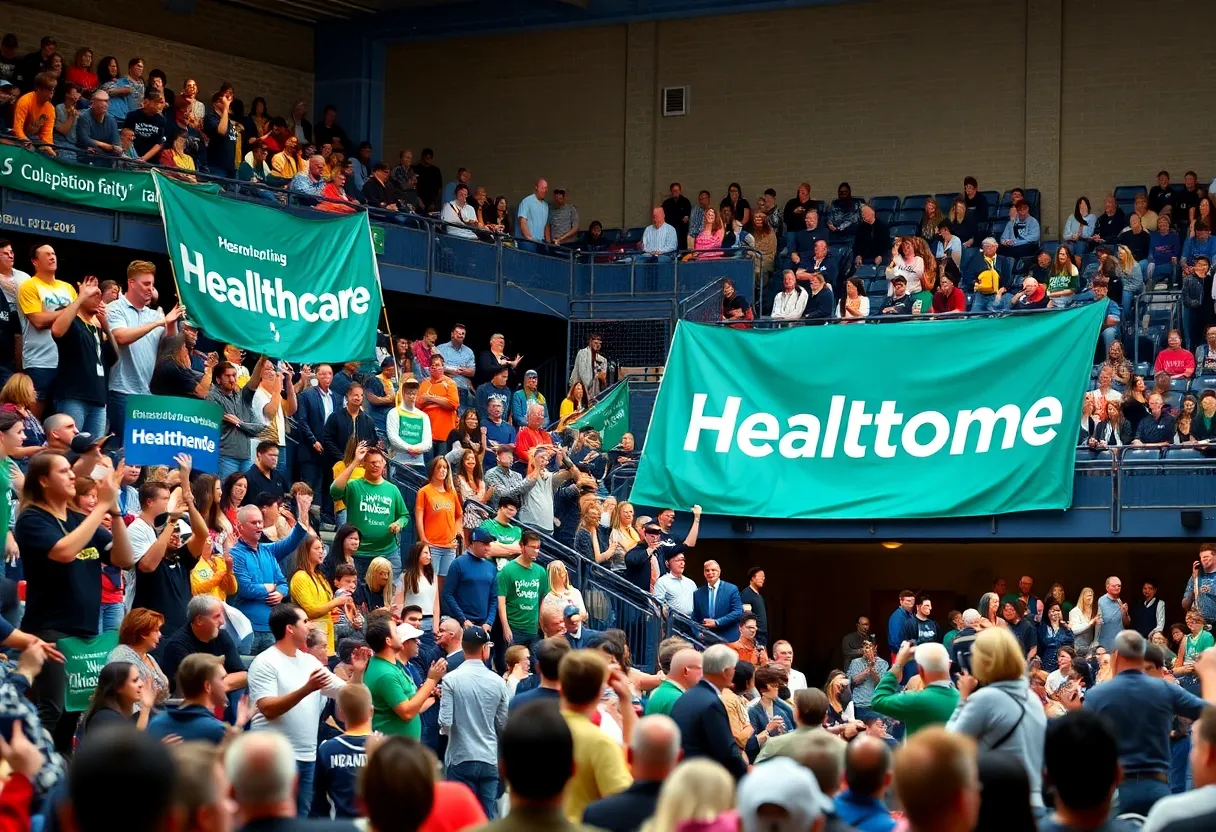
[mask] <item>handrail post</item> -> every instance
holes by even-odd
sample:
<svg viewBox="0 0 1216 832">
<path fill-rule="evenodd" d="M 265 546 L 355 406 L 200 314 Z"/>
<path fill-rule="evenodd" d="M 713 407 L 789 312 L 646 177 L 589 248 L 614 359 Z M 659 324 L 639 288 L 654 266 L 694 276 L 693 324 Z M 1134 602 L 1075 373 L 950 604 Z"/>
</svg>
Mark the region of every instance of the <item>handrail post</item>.
<svg viewBox="0 0 1216 832">
<path fill-rule="evenodd" d="M 629 295 L 631 298 L 635 296 L 636 291 L 635 286 L 635 278 L 637 258 L 636 256 L 630 258 L 630 290 Z"/>
<path fill-rule="evenodd" d="M 433 280 L 434 226 L 429 222 L 425 223 L 426 229 L 426 247 L 425 294 L 432 294 Z"/>
<path fill-rule="evenodd" d="M 496 262 L 496 303 L 501 306 L 504 280 L 503 269 L 503 254 L 502 237 L 495 234 L 494 239 Z"/>
</svg>

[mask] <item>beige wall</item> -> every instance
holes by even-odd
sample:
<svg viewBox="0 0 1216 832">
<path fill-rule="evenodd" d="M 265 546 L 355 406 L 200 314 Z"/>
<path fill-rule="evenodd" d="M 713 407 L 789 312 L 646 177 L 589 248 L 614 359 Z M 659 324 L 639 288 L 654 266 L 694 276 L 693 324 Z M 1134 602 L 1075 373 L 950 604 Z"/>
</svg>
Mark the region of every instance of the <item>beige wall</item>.
<svg viewBox="0 0 1216 832">
<path fill-rule="evenodd" d="M 205 0 L 199 0 L 194 14 L 180 15 L 165 11 L 161 0 L 115 0 L 103 4 L 64 0 L 28 0 L 20 5 L 0 1 L 0 19 L 4 20 L 3 31 L 17 34 L 22 54 L 37 50 L 41 37 L 50 34 L 57 38 L 57 48 L 70 63 L 80 45 L 93 48 L 95 61 L 114 54 L 124 72 L 129 59 L 138 55 L 145 60 L 145 74 L 158 67 L 166 73 L 171 87 L 177 92 L 188 76 L 196 79 L 206 102 L 223 81 L 231 82 L 247 107 L 259 95 L 265 98 L 272 114 L 286 114 L 295 100 L 302 99 L 311 104 L 313 89 L 313 42 L 312 27 Z M 111 21 L 120 28 L 92 21 Z"/>
<path fill-rule="evenodd" d="M 753 202 L 765 187 L 775 187 L 783 202 L 805 178 L 818 198 L 831 198 L 842 179 L 863 195 L 956 191 L 969 173 L 987 190 L 1029 185 L 1043 191 L 1045 232 L 1055 237 L 1080 192 L 1097 202 L 1116 184 L 1150 182 L 1158 167 L 1200 170 L 1216 148 L 1216 135 L 1202 114 L 1202 92 L 1185 79 L 1214 76 L 1216 55 L 1183 42 L 1190 32 L 1216 29 L 1216 4 L 1185 0 L 976 0 L 874 0 L 858 3 L 568 31 L 560 30 L 390 47 L 386 99 L 386 152 L 432 145 L 446 176 L 462 164 L 474 170 L 474 181 L 518 201 L 538 175 L 570 191 L 585 224 L 595 217 L 610 225 L 641 225 L 672 179 L 691 192 L 707 187 L 718 200 L 733 180 Z M 689 116 L 665 119 L 656 111 L 662 86 L 691 85 Z M 1138 47 L 1125 35 L 1155 21 L 1179 23 L 1154 27 L 1153 47 Z M 412 69 L 435 65 L 434 81 L 421 85 Z M 1181 72 L 1180 54 L 1187 54 L 1194 71 Z"/>
</svg>

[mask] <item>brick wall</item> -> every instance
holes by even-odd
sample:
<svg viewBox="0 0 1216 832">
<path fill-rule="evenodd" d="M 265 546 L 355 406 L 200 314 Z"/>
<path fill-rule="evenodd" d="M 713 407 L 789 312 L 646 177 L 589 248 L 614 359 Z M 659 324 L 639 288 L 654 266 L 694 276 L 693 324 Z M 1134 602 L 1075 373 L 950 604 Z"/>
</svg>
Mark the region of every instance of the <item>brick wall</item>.
<svg viewBox="0 0 1216 832">
<path fill-rule="evenodd" d="M 311 103 L 313 90 L 311 27 L 202 1 L 193 15 L 183 16 L 163 11 L 163 4 L 136 0 L 106 0 L 104 18 L 122 28 L 91 21 L 101 5 L 90 0 L 61 1 L 37 0 L 19 5 L 0 1 L 1 29 L 17 34 L 22 54 L 37 50 L 40 37 L 50 34 L 57 38 L 57 47 L 70 64 L 78 47 L 86 45 L 93 49 L 95 62 L 107 55 L 115 55 L 124 73 L 128 59 L 137 55 L 145 59 L 145 75 L 156 67 L 165 72 L 174 91 L 179 90 L 188 76 L 196 79 L 205 102 L 224 80 L 232 83 L 247 107 L 257 95 L 266 98 L 271 114 L 287 114 L 296 99 Z M 73 17 L 34 7 L 66 8 Z M 263 36 L 267 46 L 259 53 L 254 43 Z M 294 62 L 277 59 L 296 52 Z"/>
<path fill-rule="evenodd" d="M 512 207 L 531 190 L 537 178 L 545 177 L 552 188 L 565 188 L 579 210 L 582 226 L 599 217 L 606 225 L 619 224 L 623 211 L 627 29 L 619 27 L 487 37 L 396 46 L 387 51 L 383 156 L 395 161 L 399 148 L 413 148 L 416 161 L 423 146 L 433 147 L 445 180 L 454 179 L 458 167 L 470 168 L 473 185 L 486 185 L 490 196 L 506 195 Z"/>
<path fill-rule="evenodd" d="M 562 182 L 581 208 L 584 224 L 594 215 L 609 225 L 642 225 L 647 201 L 660 199 L 669 181 L 680 180 L 688 194 L 705 187 L 719 200 L 734 180 L 753 203 L 764 188 L 775 187 L 784 202 L 802 180 L 810 181 L 816 198 L 831 198 L 843 179 L 861 196 L 958 191 L 965 175 L 975 175 L 985 190 L 1027 185 L 1042 190 L 1045 234 L 1056 237 L 1077 196 L 1084 193 L 1100 208 L 1102 194 L 1125 182 L 1150 182 L 1161 165 L 1180 175 L 1194 167 L 1206 183 L 1215 173 L 1216 134 L 1204 114 L 1202 80 L 1216 75 L 1216 58 L 1192 33 L 1216 30 L 1216 4 L 1183 0 L 937 0 L 872 1 L 584 30 L 564 30 L 390 47 L 386 99 L 386 142 L 394 147 L 432 145 L 444 169 L 471 166 L 476 180 L 517 200 L 538 174 Z M 662 87 L 689 84 L 689 115 L 665 119 L 657 111 Z M 437 67 L 431 84 L 419 84 L 411 70 L 428 64 Z M 1152 45 L 1132 35 L 1152 23 Z"/>
</svg>

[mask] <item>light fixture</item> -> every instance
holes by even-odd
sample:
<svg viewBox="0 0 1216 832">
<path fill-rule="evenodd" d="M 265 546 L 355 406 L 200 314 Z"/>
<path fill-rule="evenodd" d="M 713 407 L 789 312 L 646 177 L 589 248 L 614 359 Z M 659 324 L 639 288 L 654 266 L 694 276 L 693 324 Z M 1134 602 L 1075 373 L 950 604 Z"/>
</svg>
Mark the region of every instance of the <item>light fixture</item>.
<svg viewBox="0 0 1216 832">
<path fill-rule="evenodd" d="M 900 548 L 903 544 L 898 541 L 883 541 L 880 545 L 884 548 L 893 550 Z"/>
</svg>

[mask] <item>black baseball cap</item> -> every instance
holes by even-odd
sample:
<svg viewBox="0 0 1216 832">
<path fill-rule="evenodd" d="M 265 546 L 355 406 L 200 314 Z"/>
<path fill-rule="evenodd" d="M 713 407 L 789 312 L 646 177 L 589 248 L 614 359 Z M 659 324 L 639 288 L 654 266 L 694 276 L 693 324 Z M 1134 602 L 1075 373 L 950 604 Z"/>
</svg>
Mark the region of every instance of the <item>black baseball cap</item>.
<svg viewBox="0 0 1216 832">
<path fill-rule="evenodd" d="M 477 648 L 492 644 L 488 632 L 479 626 L 472 626 L 465 629 L 462 636 L 462 648 L 466 650 Z"/>
</svg>

